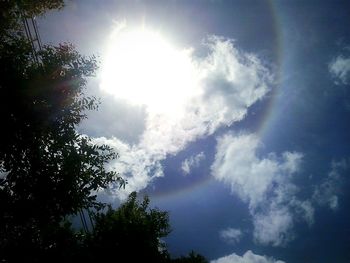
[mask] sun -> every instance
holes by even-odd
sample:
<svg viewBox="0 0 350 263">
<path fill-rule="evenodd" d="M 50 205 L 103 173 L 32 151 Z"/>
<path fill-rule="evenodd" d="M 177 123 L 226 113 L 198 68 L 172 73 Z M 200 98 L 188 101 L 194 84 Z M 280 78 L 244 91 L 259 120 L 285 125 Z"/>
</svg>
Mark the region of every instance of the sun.
<svg viewBox="0 0 350 263">
<path fill-rule="evenodd" d="M 191 95 L 196 87 L 196 72 L 195 67 L 191 59 L 191 51 L 188 49 L 181 50 L 176 48 L 159 33 L 143 27 L 138 29 L 128 29 L 118 30 L 112 35 L 110 43 L 103 62 L 101 73 L 101 88 L 119 98 L 124 99 L 133 104 L 144 105 L 151 111 L 160 112 L 176 112 Z"/>
</svg>

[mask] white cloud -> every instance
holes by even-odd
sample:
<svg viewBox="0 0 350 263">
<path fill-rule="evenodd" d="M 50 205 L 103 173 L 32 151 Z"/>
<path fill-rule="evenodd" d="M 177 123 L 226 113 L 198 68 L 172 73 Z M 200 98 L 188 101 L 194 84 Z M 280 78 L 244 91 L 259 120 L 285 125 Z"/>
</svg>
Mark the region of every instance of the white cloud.
<svg viewBox="0 0 350 263">
<path fill-rule="evenodd" d="M 148 184 L 155 178 L 163 176 L 163 171 L 159 161 L 165 158 L 164 156 L 160 156 L 148 153 L 145 149 L 141 148 L 137 145 L 130 145 L 121 141 L 114 137 L 108 139 L 104 137 L 100 137 L 93 140 L 98 144 L 105 144 L 109 145 L 115 149 L 117 148 L 120 158 L 110 163 L 107 168 L 112 169 L 116 171 L 125 178 L 127 178 L 127 185 L 125 189 L 121 189 L 117 186 L 111 186 L 109 193 L 112 198 L 117 198 L 124 200 L 131 191 L 139 191 L 147 187 Z"/>
<path fill-rule="evenodd" d="M 211 168 L 213 176 L 220 181 L 230 186 L 232 193 L 237 195 L 244 201 L 248 203 L 250 213 L 253 217 L 254 231 L 253 235 L 256 242 L 267 245 L 280 246 L 284 245 L 294 237 L 292 229 L 298 215 L 309 223 L 313 222 L 313 209 L 310 203 L 306 201 L 302 202 L 296 198 L 298 187 L 292 183 L 293 175 L 299 171 L 302 158 L 302 154 L 295 152 L 285 152 L 280 157 L 273 153 L 271 153 L 265 157 L 258 156 L 257 151 L 261 144 L 257 136 L 253 134 L 247 134 L 235 135 L 230 132 L 218 138 L 215 160 Z"/>
<path fill-rule="evenodd" d="M 218 259 L 210 261 L 212 262 L 210 263 L 285 263 L 285 262 L 280 260 L 276 260 L 273 258 L 265 256 L 255 254 L 251 251 L 249 250 L 242 256 L 240 256 L 234 253 L 230 255 L 222 257 Z"/>
<path fill-rule="evenodd" d="M 182 162 L 181 167 L 182 170 L 185 175 L 188 175 L 190 172 L 192 168 L 200 167 L 199 166 L 200 162 L 204 160 L 205 159 L 205 155 L 204 152 L 200 152 L 199 154 L 191 156 L 192 157 L 187 158 Z"/>
<path fill-rule="evenodd" d="M 286 191 L 291 189 L 286 189 L 279 188 L 273 189 L 273 185 L 282 186 L 282 183 L 289 182 L 289 176 L 297 172 L 300 162 L 302 158 L 302 154 L 294 152 L 285 152 L 280 159 L 275 154 L 271 154 L 266 158 L 259 158 L 255 152 L 260 145 L 258 137 L 254 134 L 240 135 L 236 136 L 230 133 L 218 138 L 215 160 L 211 168 L 213 176 L 217 179 L 230 185 L 233 192 L 239 195 L 242 200 L 247 201 L 252 209 L 253 209 L 267 198 L 267 193 L 274 190 L 277 195 L 280 190 Z"/>
<path fill-rule="evenodd" d="M 340 161 L 332 161 L 331 165 L 331 169 L 327 176 L 320 184 L 315 187 L 313 195 L 313 200 L 318 204 L 322 206 L 328 206 L 330 209 L 335 210 L 338 208 L 338 195 L 341 182 L 341 172 L 347 169 L 349 163 L 344 159 Z"/>
<path fill-rule="evenodd" d="M 221 231 L 220 232 L 220 237 L 222 238 L 229 243 L 233 243 L 234 244 L 238 243 L 241 239 L 243 235 L 243 232 L 239 229 L 232 228 L 228 228 Z"/>
<path fill-rule="evenodd" d="M 310 200 L 301 201 L 294 198 L 290 201 L 290 205 L 294 208 L 296 213 L 301 216 L 301 218 L 305 220 L 309 225 L 310 227 L 314 222 L 314 217 L 315 209 L 313 205 L 313 202 Z"/>
<path fill-rule="evenodd" d="M 264 244 L 270 244 L 274 246 L 282 246 L 294 238 L 293 234 L 291 230 L 293 223 L 293 216 L 288 206 L 281 206 L 279 207 L 271 207 L 264 213 L 259 213 L 254 214 L 253 222 L 254 226 L 254 237 L 259 243 Z"/>
<path fill-rule="evenodd" d="M 333 59 L 332 61 L 329 65 L 329 70 L 332 76 L 334 77 L 336 85 L 337 84 L 348 84 L 350 72 L 350 58 L 347 58 L 341 55 L 340 55 Z"/>
<path fill-rule="evenodd" d="M 169 154 L 175 154 L 197 139 L 210 135 L 220 127 L 229 125 L 244 118 L 250 106 L 265 96 L 270 90 L 268 85 L 272 79 L 269 71 L 254 55 L 245 53 L 237 49 L 232 40 L 216 37 L 210 37 L 205 44 L 208 50 L 207 56 L 203 58 L 196 57 L 191 53 L 187 51 L 188 59 L 192 64 L 192 68 L 197 79 L 188 84 L 188 92 L 183 99 L 178 99 L 180 104 L 176 106 L 176 115 L 171 111 L 157 111 L 146 106 L 138 111 L 136 115 L 128 115 L 129 111 L 128 106 L 120 111 L 129 116 L 119 118 L 120 113 L 114 113 L 111 105 L 108 110 L 102 110 L 94 121 L 83 124 L 83 132 L 93 136 L 104 142 L 114 145 L 116 150 L 120 153 L 120 160 L 110 165 L 116 168 L 119 173 L 128 179 L 127 191 L 131 191 L 144 189 L 154 178 L 163 175 L 161 163 Z M 162 86 L 168 87 L 165 81 Z M 173 74 L 176 79 L 176 70 Z M 132 136 L 127 135 L 129 130 Z M 117 190 L 114 195 L 119 195 Z M 132 125 L 135 120 L 136 125 Z M 114 123 L 118 123 L 114 128 Z"/>
</svg>

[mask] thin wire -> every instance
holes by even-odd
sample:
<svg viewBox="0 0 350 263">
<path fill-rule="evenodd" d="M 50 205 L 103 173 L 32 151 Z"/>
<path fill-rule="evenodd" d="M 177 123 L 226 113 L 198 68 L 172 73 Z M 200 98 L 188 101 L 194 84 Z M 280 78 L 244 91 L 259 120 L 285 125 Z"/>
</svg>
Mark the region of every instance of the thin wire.
<svg viewBox="0 0 350 263">
<path fill-rule="evenodd" d="M 82 224 L 84 232 L 87 233 L 88 231 L 88 230 L 85 218 L 83 213 L 81 209 L 80 208 L 79 213 Z"/>
<path fill-rule="evenodd" d="M 94 222 L 92 218 L 91 213 L 88 208 L 87 210 L 90 221 L 93 232 L 95 230 L 94 226 Z"/>
<path fill-rule="evenodd" d="M 32 49 L 32 52 L 33 58 L 37 64 L 39 61 L 36 53 L 36 49 L 34 43 L 34 42 L 29 25 L 27 20 L 22 13 L 22 19 L 24 26 L 26 36 L 31 45 Z"/>
<path fill-rule="evenodd" d="M 34 18 L 32 17 L 31 19 L 34 31 L 38 45 L 39 51 L 43 50 L 42 49 L 41 38 L 39 33 L 37 24 L 35 18 L 34 16 Z"/>
<path fill-rule="evenodd" d="M 84 212 L 85 211 L 81 210 L 83 216 L 84 224 L 85 224 L 86 232 L 90 232 L 89 231 L 87 223 Z"/>
</svg>

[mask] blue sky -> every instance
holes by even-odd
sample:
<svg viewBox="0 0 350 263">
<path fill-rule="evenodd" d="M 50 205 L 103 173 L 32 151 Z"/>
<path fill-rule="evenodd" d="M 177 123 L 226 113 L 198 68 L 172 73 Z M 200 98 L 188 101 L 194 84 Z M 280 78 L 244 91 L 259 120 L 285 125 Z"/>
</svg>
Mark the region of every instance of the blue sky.
<svg viewBox="0 0 350 263">
<path fill-rule="evenodd" d="M 83 54 L 97 54 L 102 62 L 96 78 L 89 80 L 88 93 L 101 97 L 100 111 L 89 113 L 89 119 L 79 127 L 80 131 L 94 137 L 96 142 L 110 143 L 120 154 L 120 160 L 109 165 L 128 178 L 129 184 L 124 192 L 111 190 L 100 197 L 117 203 L 133 190 L 150 195 L 153 205 L 169 212 L 173 230 L 167 239 L 170 252 L 175 256 L 182 255 L 193 249 L 214 262 L 350 262 L 350 238 L 349 190 L 350 147 L 350 5 L 345 1 L 124 1 L 99 1 L 86 0 L 71 2 L 61 11 L 49 13 L 38 21 L 43 42 L 52 43 L 67 41 L 74 43 Z"/>
</svg>

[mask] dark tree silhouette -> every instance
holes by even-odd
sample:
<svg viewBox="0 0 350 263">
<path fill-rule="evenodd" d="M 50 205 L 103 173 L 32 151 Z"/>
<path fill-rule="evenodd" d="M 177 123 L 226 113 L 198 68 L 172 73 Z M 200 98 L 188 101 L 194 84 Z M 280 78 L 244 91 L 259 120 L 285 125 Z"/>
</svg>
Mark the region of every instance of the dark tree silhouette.
<svg viewBox="0 0 350 263">
<path fill-rule="evenodd" d="M 85 237 L 83 249 L 81 250 L 82 254 L 79 258 L 86 262 L 106 261 L 119 262 L 141 262 L 164 263 L 209 263 L 203 256 L 192 251 L 188 256 L 184 256 L 175 259 L 171 259 L 165 243 L 162 239 L 167 236 L 170 232 L 169 216 L 167 212 L 157 209 L 149 207 L 150 200 L 146 195 L 142 202 L 137 201 L 137 195 L 135 191 L 129 196 L 128 200 L 117 209 L 112 209 L 110 205 L 105 212 L 95 213 L 95 223 L 94 230 Z"/>
<path fill-rule="evenodd" d="M 86 250 L 87 261 L 92 262 L 108 260 L 112 259 L 116 262 L 169 262 L 169 256 L 165 246 L 161 239 L 170 233 L 170 227 L 167 212 L 149 208 L 149 200 L 146 196 L 141 204 L 137 200 L 135 191 L 129 197 L 127 201 L 114 211 L 110 206 L 105 213 L 97 213 L 95 216 L 95 224 L 94 231 L 87 237 L 86 242 L 87 252 Z M 118 251 L 115 255 L 112 251 Z"/>
<path fill-rule="evenodd" d="M 21 17 L 33 17 L 42 15 L 49 10 L 62 8 L 64 5 L 64 0 L 0 0 L 0 31 L 1 33 L 0 38 L 9 33 L 8 31 L 12 32 L 17 31 L 20 29 L 22 22 Z"/>
<path fill-rule="evenodd" d="M 182 256 L 178 258 L 172 260 L 173 263 L 208 263 L 208 260 L 204 257 L 202 255 L 198 254 L 193 251 L 191 251 L 188 256 Z"/>
<path fill-rule="evenodd" d="M 43 1 L 25 0 L 9 1 L 0 2 L 1 11 L 0 44 L 0 111 L 1 125 L 0 148 L 0 262 L 79 262 L 83 260 L 87 262 L 111 258 L 111 253 L 117 262 L 172 262 L 165 245 L 161 239 L 170 233 L 168 214 L 157 209 L 149 209 L 149 199 L 145 198 L 141 203 L 137 201 L 136 193 L 131 194 L 127 202 L 115 210 L 110 207 L 105 210 L 98 210 L 106 207 L 96 200 L 96 191 L 110 187 L 111 183 L 117 187 L 125 185 L 125 181 L 114 171 L 105 170 L 105 164 L 119 156 L 108 145 L 97 145 L 88 137 L 78 133 L 76 127 L 86 117 L 85 112 L 89 110 L 96 110 L 99 103 L 95 97 L 84 96 L 84 89 L 88 78 L 93 75 L 97 67 L 96 58 L 80 55 L 71 44 L 63 44 L 56 46 L 46 46 L 37 53 L 39 60 L 33 60 L 31 46 L 18 28 L 22 12 L 29 16 L 40 15 L 48 9 L 63 7 L 63 0 L 51 0 Z M 82 209 L 94 210 L 95 225 L 90 234 L 72 229 L 68 217 L 75 215 Z M 182 257 L 174 262 L 195 262 L 204 263 L 203 258 L 195 253 L 187 257 Z"/>
<path fill-rule="evenodd" d="M 94 145 L 91 139 L 78 133 L 75 127 L 86 117 L 83 111 L 97 109 L 98 103 L 95 97 L 85 97 L 83 91 L 88 77 L 92 76 L 97 67 L 95 57 L 84 57 L 77 52 L 72 45 L 46 46 L 39 53 L 41 63 L 33 62 L 29 43 L 20 35 L 15 34 L 3 39 L 0 45 L 0 113 L 2 125 L 2 133 L 0 137 L 0 234 L 1 238 L 0 255 L 5 258 L 18 257 L 28 258 L 40 254 L 37 250 L 44 251 L 58 246 L 52 237 L 66 216 L 77 213 L 78 209 L 102 206 L 91 192 L 107 187 L 111 182 L 118 181 L 123 185 L 124 181 L 113 171 L 105 171 L 105 164 L 118 156 L 108 145 Z M 24 253 L 16 253 L 21 247 Z"/>
</svg>

